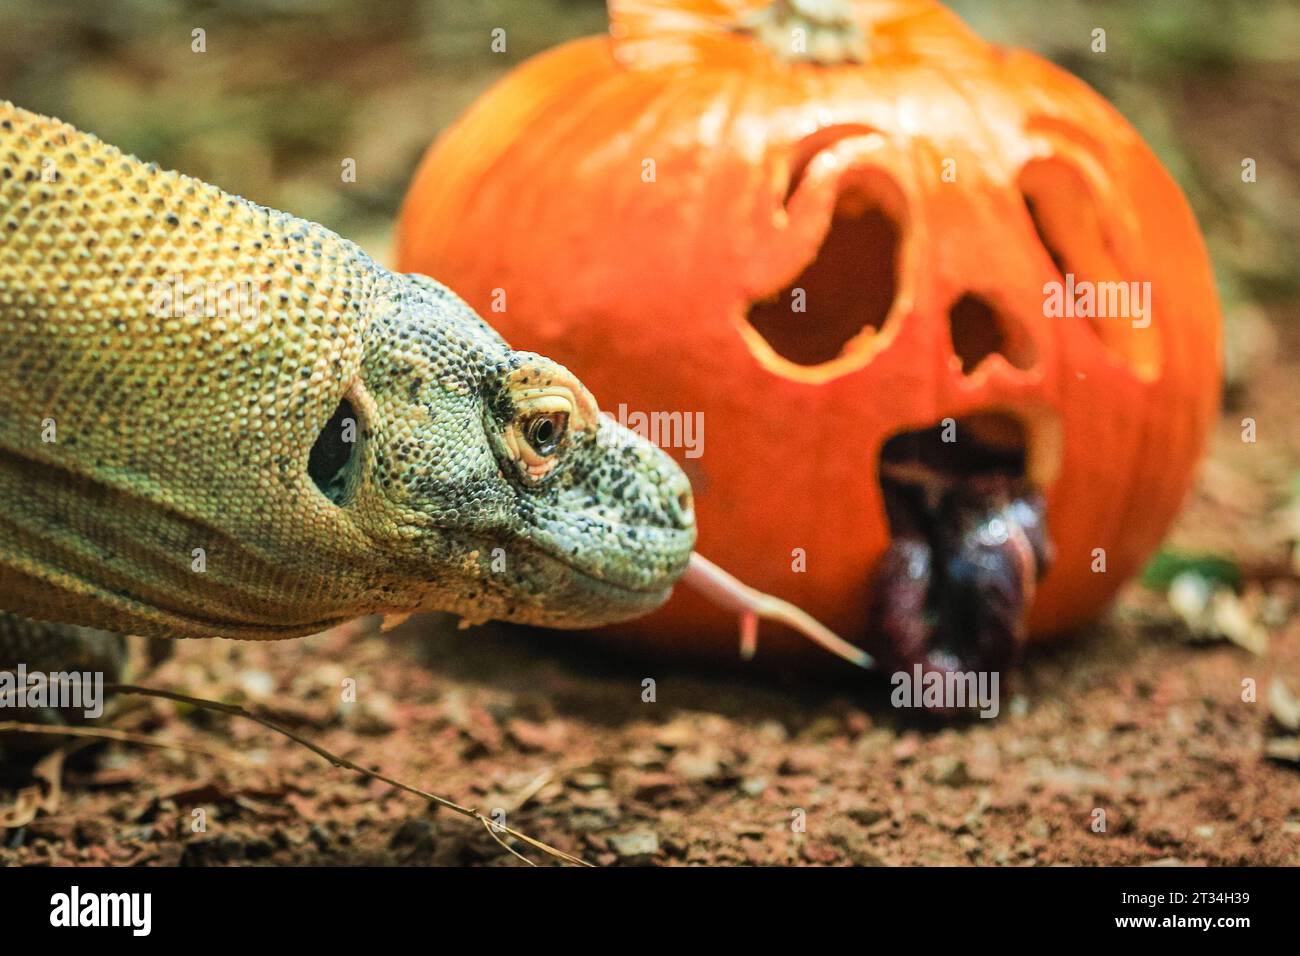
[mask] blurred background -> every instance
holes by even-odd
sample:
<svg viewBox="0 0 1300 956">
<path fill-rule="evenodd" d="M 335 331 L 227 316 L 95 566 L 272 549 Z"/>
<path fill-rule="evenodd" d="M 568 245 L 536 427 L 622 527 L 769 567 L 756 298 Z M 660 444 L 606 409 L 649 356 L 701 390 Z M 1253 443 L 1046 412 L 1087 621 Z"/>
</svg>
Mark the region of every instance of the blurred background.
<svg viewBox="0 0 1300 956">
<path fill-rule="evenodd" d="M 416 622 L 389 636 L 363 628 L 274 645 L 186 641 L 155 682 L 206 696 L 256 702 L 339 750 L 476 805 L 509 807 L 512 824 L 600 863 L 983 863 L 1300 862 L 1300 805 L 1293 768 L 1300 765 L 1300 704 L 1282 699 L 1255 721 L 1221 704 L 1244 674 L 1295 674 L 1300 661 L 1293 593 L 1276 591 L 1300 532 L 1300 251 L 1300 5 L 1293 0 L 949 0 L 984 38 L 1032 49 L 1079 75 L 1112 101 L 1153 147 L 1188 195 L 1210 245 L 1226 319 L 1226 409 L 1202 477 L 1170 544 L 1204 557 L 1165 557 L 1086 641 L 1040 652 L 1023 672 L 1001 719 L 968 726 L 917 726 L 855 687 L 793 686 L 656 670 L 665 707 L 645 708 L 639 667 L 564 656 L 559 638 L 531 646 L 478 632 L 438 635 Z M 68 121 L 140 156 L 329 226 L 388 262 L 397 209 L 421 153 L 495 79 L 537 51 L 606 29 L 604 0 L 192 0 L 4 0 L 0 5 L 0 97 Z M 1 862 L 501 862 L 502 852 L 478 828 L 426 814 L 387 788 L 354 782 L 256 729 L 158 704 L 120 725 L 236 748 L 260 770 L 152 751 L 113 748 L 94 768 L 71 773 L 63 813 L 38 819 L 0 848 Z M 1229 583 L 1242 600 L 1193 643 L 1167 586 L 1186 569 Z M 1079 824 L 1096 804 L 1114 807 L 1121 821 L 1104 841 Z M 213 833 L 188 833 L 188 807 L 215 806 Z M 1239 420 L 1249 413 L 1268 423 L 1257 447 L 1241 443 Z M 367 690 L 355 707 L 339 709 L 336 687 L 352 676 Z M 809 833 L 790 838 L 789 806 L 810 807 Z M 1090 32 L 1107 29 L 1107 54 L 1089 52 Z M 356 159 L 357 182 L 340 182 L 342 159 Z M 507 52 L 490 52 L 490 32 L 505 28 Z M 1258 182 L 1241 183 L 1244 157 L 1257 161 Z M 206 30 L 206 54 L 190 52 L 193 29 Z M 1261 656 L 1260 628 L 1273 633 L 1272 657 Z"/>
<path fill-rule="evenodd" d="M 226 2 L 143 0 L 6 0 L 0 7 L 0 94 L 25 107 L 64 118 L 127 150 L 266 204 L 316 219 L 384 257 L 397 208 L 417 160 L 434 136 L 509 68 L 557 43 L 605 30 L 604 0 L 249 0 Z M 949 4 L 987 39 L 1030 48 L 1081 76 L 1111 100 L 1151 144 L 1188 194 L 1208 239 L 1229 314 L 1293 297 L 1300 277 L 1300 122 L 1300 5 L 1290 0 L 1106 0 L 954 0 Z M 1241 190 L 1240 161 L 1246 155 L 1258 160 L 1259 182 Z M 341 185 L 338 172 L 343 156 L 358 160 L 358 183 Z M 1107 54 L 1091 54 L 1087 38 L 1097 25 L 1108 30 Z M 189 33 L 198 26 L 207 31 L 207 54 L 192 54 Z M 504 27 L 509 41 L 505 53 L 490 52 L 490 30 Z"/>
</svg>

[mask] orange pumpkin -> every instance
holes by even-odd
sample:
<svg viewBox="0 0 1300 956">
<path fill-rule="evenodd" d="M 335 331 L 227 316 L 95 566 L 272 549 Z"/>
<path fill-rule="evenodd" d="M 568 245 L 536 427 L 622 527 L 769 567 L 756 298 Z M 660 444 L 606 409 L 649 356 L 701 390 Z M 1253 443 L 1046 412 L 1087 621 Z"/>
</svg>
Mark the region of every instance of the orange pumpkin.
<svg viewBox="0 0 1300 956">
<path fill-rule="evenodd" d="M 932 0 L 612 0 L 610 35 L 572 42 L 529 61 L 496 85 L 430 149 L 401 212 L 398 266 L 451 284 L 516 346 L 549 354 L 576 370 L 608 411 L 637 425 L 636 413 L 702 413 L 703 455 L 667 441 L 695 485 L 700 551 L 754 587 L 795 602 L 847 637 L 866 644 L 873 570 L 891 544 L 886 443 L 904 451 L 945 428 L 1023 457 L 1024 479 L 1043 493 L 1056 560 L 1034 592 L 1028 628 L 1034 638 L 1063 631 L 1098 613 L 1159 542 L 1184 498 L 1218 404 L 1221 323 L 1209 263 L 1196 223 L 1178 187 L 1128 123 L 1087 85 L 1034 55 L 987 44 Z M 666 646 L 734 655 L 734 619 L 681 589 L 661 612 L 620 630 Z M 804 647 L 789 634 L 771 634 L 765 653 Z"/>
</svg>

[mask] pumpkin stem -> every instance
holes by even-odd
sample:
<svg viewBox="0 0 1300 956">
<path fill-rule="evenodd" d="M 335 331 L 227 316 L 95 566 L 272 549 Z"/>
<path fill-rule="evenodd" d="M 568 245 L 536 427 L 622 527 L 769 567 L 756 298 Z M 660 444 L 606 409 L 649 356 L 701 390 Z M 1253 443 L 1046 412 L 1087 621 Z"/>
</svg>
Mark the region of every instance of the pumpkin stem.
<svg viewBox="0 0 1300 956">
<path fill-rule="evenodd" d="M 736 31 L 752 34 L 782 60 L 789 63 L 806 62 L 824 66 L 865 62 L 867 50 L 866 38 L 854 14 L 852 0 L 773 0 L 771 5 L 752 14 L 735 27 Z"/>
</svg>

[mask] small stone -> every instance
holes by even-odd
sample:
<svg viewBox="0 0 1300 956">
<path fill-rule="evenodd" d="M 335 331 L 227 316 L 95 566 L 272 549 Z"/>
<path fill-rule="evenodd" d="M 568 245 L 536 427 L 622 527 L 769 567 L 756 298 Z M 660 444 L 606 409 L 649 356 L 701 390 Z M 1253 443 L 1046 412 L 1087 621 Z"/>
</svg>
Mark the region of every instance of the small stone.
<svg viewBox="0 0 1300 956">
<path fill-rule="evenodd" d="M 825 766 L 827 757 L 824 751 L 817 748 L 807 747 L 794 750 L 786 756 L 779 766 L 778 771 L 782 776 L 799 776 L 814 775 Z"/>
<path fill-rule="evenodd" d="M 276 680 L 271 674 L 265 671 L 248 669 L 240 672 L 237 678 L 238 685 L 250 698 L 261 699 L 269 697 L 276 692 Z"/>
<path fill-rule="evenodd" d="M 592 791 L 604 789 L 608 786 L 605 775 L 595 772 L 584 772 L 575 774 L 568 779 L 568 783 L 575 788 L 584 791 Z"/>
<path fill-rule="evenodd" d="M 661 769 L 664 765 L 663 753 L 657 748 L 642 747 L 633 749 L 625 753 L 624 760 L 628 765 L 641 769 Z"/>
<path fill-rule="evenodd" d="M 667 793 L 679 786 L 681 782 L 676 775 L 665 773 L 645 773 L 637 781 L 634 796 L 641 800 L 650 800 Z"/>
<path fill-rule="evenodd" d="M 894 821 L 892 816 L 886 815 L 866 827 L 867 833 L 872 836 L 880 836 L 891 831 L 894 827 Z"/>
<path fill-rule="evenodd" d="M 892 748 L 892 755 L 895 762 L 899 764 L 909 763 L 915 759 L 920 747 L 920 741 L 918 735 L 909 733 L 904 735 Z"/>
<path fill-rule="evenodd" d="M 313 824 L 308 833 L 308 837 L 317 848 L 322 851 L 327 851 L 332 847 L 333 843 L 332 839 L 329 833 L 318 824 Z"/>
<path fill-rule="evenodd" d="M 933 761 L 926 777 L 934 783 L 951 787 L 961 787 L 971 784 L 972 778 L 963 759 L 950 756 L 939 756 Z"/>
<path fill-rule="evenodd" d="M 706 748 L 696 752 L 678 752 L 669 762 L 669 769 L 688 781 L 702 782 L 717 778 L 721 775 L 721 763 L 717 752 L 711 748 Z"/>
<path fill-rule="evenodd" d="M 699 736 L 699 732 L 693 723 L 683 717 L 670 722 L 660 729 L 655 736 L 655 744 L 664 750 L 671 751 L 690 746 Z"/>
<path fill-rule="evenodd" d="M 575 810 L 570 813 L 567 820 L 569 828 L 578 832 L 587 832 L 603 830 L 619 820 L 620 815 L 616 808 L 601 808 L 596 810 Z"/>
<path fill-rule="evenodd" d="M 820 717 L 811 722 L 803 731 L 801 736 L 811 741 L 822 741 L 836 737 L 841 736 L 843 732 L 843 725 L 839 718 L 827 715 Z"/>
<path fill-rule="evenodd" d="M 752 840 L 742 842 L 741 849 L 745 862 L 752 866 L 761 866 L 770 864 L 772 852 L 771 848 L 764 843 Z"/>
<path fill-rule="evenodd" d="M 864 848 L 856 848 L 852 854 L 852 862 L 854 866 L 863 867 L 885 867 L 890 865 L 887 860 L 868 849 Z"/>
<path fill-rule="evenodd" d="M 673 839 L 669 838 L 662 840 L 661 845 L 664 853 L 668 856 L 679 859 L 686 857 L 688 847 L 683 843 Z"/>
<path fill-rule="evenodd" d="M 801 854 L 806 861 L 810 863 L 824 865 L 834 863 L 839 859 L 839 853 L 835 848 L 824 842 L 812 840 L 805 840 L 801 847 Z"/>
<path fill-rule="evenodd" d="M 406 847 L 410 847 L 416 852 L 428 852 L 433 850 L 436 844 L 434 827 L 429 821 L 421 819 L 408 819 L 400 826 L 390 839 L 389 846 L 394 849 Z"/>
<path fill-rule="evenodd" d="M 608 844 L 622 862 L 646 862 L 659 851 L 659 840 L 656 832 L 648 830 L 638 830 L 612 835 L 608 839 Z"/>
<path fill-rule="evenodd" d="M 845 715 L 843 723 L 845 733 L 854 738 L 859 737 L 871 730 L 872 726 L 871 718 L 863 712 L 854 710 Z"/>
<path fill-rule="evenodd" d="M 1170 829 L 1163 827 L 1158 827 L 1149 831 L 1146 835 L 1146 842 L 1151 846 L 1158 848 L 1164 848 L 1178 845 L 1182 842 Z"/>
<path fill-rule="evenodd" d="M 461 754 L 463 759 L 471 759 L 488 754 L 494 754 L 500 751 L 504 742 L 504 736 L 499 725 L 487 709 L 471 705 L 460 692 L 447 695 L 442 704 L 442 713 L 445 720 L 459 731 L 468 742 Z"/>
<path fill-rule="evenodd" d="M 391 733 L 395 727 L 394 710 L 393 702 L 386 694 L 372 692 L 363 695 L 355 702 L 339 704 L 339 710 L 344 726 L 355 733 L 371 736 L 381 736 Z"/>
<path fill-rule="evenodd" d="M 563 749 L 564 743 L 563 736 L 554 723 L 541 724 L 521 719 L 515 719 L 507 722 L 505 726 L 508 735 L 518 748 L 526 752 L 557 752 Z"/>
<path fill-rule="evenodd" d="M 884 810 L 873 807 L 864 807 L 860 808 L 854 808 L 848 811 L 848 816 L 859 824 L 869 827 L 875 824 L 888 815 Z"/>
</svg>

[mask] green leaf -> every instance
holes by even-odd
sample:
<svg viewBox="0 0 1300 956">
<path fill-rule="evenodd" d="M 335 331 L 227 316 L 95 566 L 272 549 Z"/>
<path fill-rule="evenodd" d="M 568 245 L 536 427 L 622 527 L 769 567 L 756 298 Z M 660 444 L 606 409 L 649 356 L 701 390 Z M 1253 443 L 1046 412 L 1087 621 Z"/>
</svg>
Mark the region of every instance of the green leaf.
<svg viewBox="0 0 1300 956">
<path fill-rule="evenodd" d="M 1216 582 L 1235 589 L 1241 583 L 1241 572 L 1235 561 L 1220 555 L 1162 550 L 1155 555 L 1142 572 L 1141 583 L 1149 589 L 1164 592 L 1178 575 L 1185 572 L 1192 572 L 1211 582 Z"/>
</svg>

